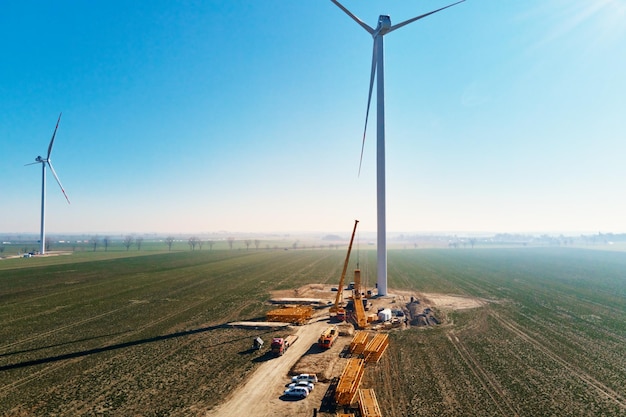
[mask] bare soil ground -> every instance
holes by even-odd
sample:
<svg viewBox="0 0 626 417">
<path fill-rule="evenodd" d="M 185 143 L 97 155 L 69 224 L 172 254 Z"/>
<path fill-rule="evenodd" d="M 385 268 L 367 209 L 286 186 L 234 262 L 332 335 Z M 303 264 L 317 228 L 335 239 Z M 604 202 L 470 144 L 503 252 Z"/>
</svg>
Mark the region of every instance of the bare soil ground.
<svg viewBox="0 0 626 417">
<path fill-rule="evenodd" d="M 374 312 L 379 308 L 400 308 L 411 302 L 411 298 L 419 301 L 424 308 L 430 307 L 434 307 L 444 310 L 459 310 L 477 308 L 485 305 L 486 301 L 473 297 L 449 294 L 431 293 L 426 293 L 418 291 L 407 291 L 390 289 L 388 295 L 383 297 L 375 297 L 371 298 Z M 284 298 L 291 297 L 314 298 L 334 302 L 337 292 L 330 289 L 334 286 L 319 284 L 306 284 L 294 290 L 285 290 L 272 292 L 272 298 Z M 349 290 L 344 290 L 343 298 L 347 299 L 351 294 Z"/>
<path fill-rule="evenodd" d="M 313 415 L 313 408 L 319 408 L 323 398 L 329 386 L 329 380 L 337 371 L 343 368 L 339 354 L 345 344 L 349 342 L 350 337 L 340 337 L 331 349 L 323 350 L 317 347 L 316 343 L 321 332 L 329 325 L 327 321 L 321 320 L 297 328 L 294 332 L 300 337 L 297 342 L 289 348 L 283 356 L 275 357 L 268 351 L 264 356 L 265 362 L 249 377 L 245 383 L 233 391 L 226 399 L 224 403 L 207 413 L 207 417 L 248 416 L 260 416 L 275 417 L 289 415 L 293 416 L 298 415 L 304 416 Z M 320 380 L 307 398 L 302 400 L 296 400 L 285 397 L 283 393 L 292 376 L 300 373 L 316 373 Z"/>
<path fill-rule="evenodd" d="M 238 415 L 249 415 L 269 417 L 292 415 L 306 416 L 313 415 L 313 408 L 320 409 L 325 395 L 329 389 L 332 378 L 340 376 L 345 364 L 346 359 L 340 357 L 341 352 L 351 341 L 352 325 L 341 326 L 340 333 L 345 335 L 340 337 L 330 350 L 322 350 L 316 346 L 317 339 L 325 327 L 329 325 L 327 318 L 328 309 L 317 310 L 313 323 L 296 328 L 295 333 L 299 335 L 298 341 L 281 357 L 273 358 L 269 352 L 264 355 L 268 359 L 250 376 L 246 382 L 231 393 L 224 403 L 207 413 L 207 417 L 224 417 Z M 444 309 L 463 309 L 474 308 L 484 305 L 482 301 L 473 298 L 451 295 L 422 293 L 390 290 L 391 295 L 372 299 L 374 312 L 380 307 L 400 308 L 410 302 L 412 297 L 421 299 L 423 307 L 438 307 Z M 320 378 L 312 393 L 305 400 L 292 400 L 282 395 L 290 376 L 300 373 L 314 373 Z M 318 298 L 333 300 L 336 293 L 331 290 L 332 286 L 325 286 L 321 284 L 307 284 L 295 290 L 276 291 L 271 294 L 273 298 L 287 297 Z"/>
</svg>

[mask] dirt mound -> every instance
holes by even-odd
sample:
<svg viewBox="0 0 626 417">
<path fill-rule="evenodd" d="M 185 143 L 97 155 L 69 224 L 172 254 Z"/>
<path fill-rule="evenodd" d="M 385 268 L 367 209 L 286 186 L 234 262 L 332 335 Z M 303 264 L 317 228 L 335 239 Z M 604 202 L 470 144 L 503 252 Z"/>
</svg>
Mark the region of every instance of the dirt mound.
<svg viewBox="0 0 626 417">
<path fill-rule="evenodd" d="M 323 382 L 327 382 L 339 374 L 345 365 L 345 359 L 340 358 L 340 353 L 344 350 L 351 340 L 351 336 L 340 336 L 330 349 L 324 349 L 320 348 L 316 345 L 312 345 L 309 349 L 295 364 L 290 371 L 291 376 L 303 373 L 312 373 L 316 374 L 319 380 Z M 349 327 L 353 330 L 352 325 L 344 326 L 342 328 Z"/>
</svg>

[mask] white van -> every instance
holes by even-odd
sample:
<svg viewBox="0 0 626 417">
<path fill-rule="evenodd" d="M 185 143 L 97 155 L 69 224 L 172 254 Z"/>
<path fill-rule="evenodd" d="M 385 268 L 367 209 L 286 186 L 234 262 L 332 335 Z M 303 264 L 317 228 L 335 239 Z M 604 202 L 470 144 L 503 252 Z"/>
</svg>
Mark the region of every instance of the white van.
<svg viewBox="0 0 626 417">
<path fill-rule="evenodd" d="M 292 377 L 292 382 L 296 382 L 305 381 L 313 383 L 317 383 L 318 379 L 316 375 L 314 374 L 302 374 Z"/>
</svg>

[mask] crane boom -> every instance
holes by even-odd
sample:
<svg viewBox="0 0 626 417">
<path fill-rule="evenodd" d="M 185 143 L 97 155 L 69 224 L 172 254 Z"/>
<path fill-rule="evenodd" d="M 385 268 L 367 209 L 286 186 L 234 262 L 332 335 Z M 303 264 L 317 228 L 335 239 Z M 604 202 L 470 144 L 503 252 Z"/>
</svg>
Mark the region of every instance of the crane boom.
<svg viewBox="0 0 626 417">
<path fill-rule="evenodd" d="M 343 293 L 343 289 L 344 281 L 349 261 L 352 246 L 355 235 L 356 229 L 359 221 L 355 219 L 355 222 L 350 241 L 342 272 L 335 301 L 334 305 L 330 308 L 329 312 L 337 314 L 343 308 L 340 305 L 340 301 L 342 297 Z"/>
<path fill-rule="evenodd" d="M 354 276 L 355 286 L 353 292 L 354 318 L 355 317 L 357 327 L 360 329 L 363 329 L 367 327 L 367 318 L 365 314 L 365 309 L 363 304 L 363 300 L 361 292 L 361 277 L 360 270 L 356 269 L 354 272 Z"/>
</svg>

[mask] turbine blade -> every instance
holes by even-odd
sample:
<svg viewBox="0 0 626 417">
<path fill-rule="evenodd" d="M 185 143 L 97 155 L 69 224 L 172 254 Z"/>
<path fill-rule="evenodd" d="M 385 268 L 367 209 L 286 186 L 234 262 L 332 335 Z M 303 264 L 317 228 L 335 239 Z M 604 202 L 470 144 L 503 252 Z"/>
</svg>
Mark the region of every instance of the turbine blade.
<svg viewBox="0 0 626 417">
<path fill-rule="evenodd" d="M 66 199 L 69 205 L 70 203 L 70 201 L 59 179 L 49 159 L 47 162 L 47 163 L 50 168 L 53 175 L 61 189 L 62 192 Z"/>
<path fill-rule="evenodd" d="M 62 113 L 60 113 L 60 114 L 57 121 L 56 126 L 51 139 L 48 150 L 47 156 L 47 160 L 50 156 L 52 150 L 53 144 L 58 127 L 61 117 Z"/>
<path fill-rule="evenodd" d="M 358 24 L 365 29 L 368 33 L 372 34 L 374 33 L 374 29 L 362 21 L 336 0 L 330 0 L 347 14 L 350 17 Z"/>
<path fill-rule="evenodd" d="M 372 60 L 370 80 L 368 98 L 366 114 L 364 130 L 362 141 L 362 145 L 360 158 L 358 175 L 360 176 L 361 169 L 365 143 L 367 126 L 372 94 L 373 88 L 374 79 L 376 71 L 377 61 L 377 54 L 376 39 L 374 39 L 374 43 L 372 56 Z"/>
<path fill-rule="evenodd" d="M 454 3 L 436 10 L 430 12 L 416 17 L 405 21 L 395 25 L 393 25 L 387 33 L 391 32 L 399 28 L 418 20 L 448 8 L 463 2 L 466 0 L 461 0 Z"/>
</svg>

